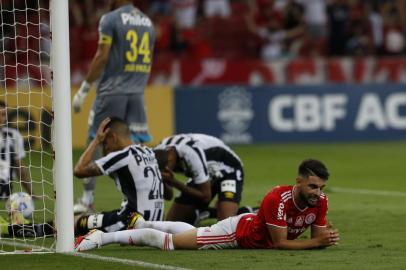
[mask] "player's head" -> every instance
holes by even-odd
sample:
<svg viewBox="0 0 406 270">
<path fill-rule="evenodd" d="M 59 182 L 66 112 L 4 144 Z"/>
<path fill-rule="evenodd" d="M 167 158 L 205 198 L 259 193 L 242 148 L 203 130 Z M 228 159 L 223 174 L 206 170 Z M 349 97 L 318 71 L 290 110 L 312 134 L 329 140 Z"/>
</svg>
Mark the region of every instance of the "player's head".
<svg viewBox="0 0 406 270">
<path fill-rule="evenodd" d="M 110 10 L 113 10 L 124 4 L 131 3 L 133 2 L 129 0 L 110 0 L 109 2 L 109 6 Z"/>
<path fill-rule="evenodd" d="M 313 159 L 308 159 L 303 161 L 299 166 L 298 172 L 298 176 L 296 179 L 296 188 L 299 195 L 299 198 L 302 203 L 309 207 L 313 207 L 317 205 L 319 199 L 323 188 L 324 188 L 329 177 L 329 173 L 325 165 L 321 161 Z"/>
<path fill-rule="evenodd" d="M 172 147 L 168 147 L 170 148 L 162 149 L 154 149 L 155 156 L 158 162 L 158 164 L 160 171 L 162 171 L 166 168 L 173 170 L 176 164 L 176 156 L 174 155 L 176 152 L 174 148 Z"/>
<path fill-rule="evenodd" d="M 0 126 L 4 125 L 7 121 L 7 107 L 5 102 L 0 100 Z"/>
<path fill-rule="evenodd" d="M 158 162 L 158 164 L 160 171 L 164 170 L 166 167 L 168 163 L 168 153 L 166 149 L 154 149 L 155 156 Z"/>
<path fill-rule="evenodd" d="M 124 146 L 126 146 L 131 139 L 131 133 L 128 126 L 126 122 L 121 119 L 117 117 L 111 117 L 109 122 L 104 129 L 110 129 L 106 136 L 102 144 L 103 152 L 105 155 L 111 152 L 122 150 Z"/>
</svg>

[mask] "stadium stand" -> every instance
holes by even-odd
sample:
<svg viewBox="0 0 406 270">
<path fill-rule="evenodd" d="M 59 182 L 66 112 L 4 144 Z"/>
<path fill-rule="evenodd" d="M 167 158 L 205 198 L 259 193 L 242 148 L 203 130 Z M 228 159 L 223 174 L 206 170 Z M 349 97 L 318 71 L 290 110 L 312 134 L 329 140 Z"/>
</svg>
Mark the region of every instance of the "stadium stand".
<svg viewBox="0 0 406 270">
<path fill-rule="evenodd" d="M 233 0 L 227 1 L 232 9 L 228 16 L 216 15 L 204 16 L 205 0 L 188 0 L 156 1 L 136 0 L 136 4 L 153 18 L 157 26 L 158 31 L 155 62 L 151 82 L 162 82 L 162 74 L 173 75 L 175 63 L 193 65 L 190 70 L 202 71 L 198 68 L 211 59 L 216 59 L 226 67 L 219 70 L 227 70 L 230 63 L 238 62 L 247 68 L 238 69 L 234 64 L 234 73 L 239 74 L 251 70 L 244 82 L 275 83 L 281 82 L 302 83 L 361 81 L 368 82 L 368 76 L 379 81 L 395 81 L 404 80 L 406 56 L 406 1 L 398 0 L 338 0 L 322 1 L 325 5 L 315 14 L 324 24 L 315 25 L 309 18 L 306 1 L 294 0 Z M 70 4 L 70 26 L 72 83 L 76 84 L 81 81 L 96 49 L 98 37 L 97 26 L 99 18 L 107 9 L 108 1 L 88 0 L 84 1 L 72 0 Z M 40 85 L 38 55 L 40 46 L 47 46 L 48 37 L 42 33 L 42 28 L 47 24 L 43 22 L 18 31 L 11 31 L 12 27 L 1 29 L 5 47 L 0 58 L 8 64 L 0 66 L 2 77 L 31 79 Z M 4 10 L 2 14 L 3 21 L 12 25 L 21 23 L 45 20 L 36 13 L 12 14 Z M 188 27 L 182 27 L 176 14 L 180 6 L 196 10 Z M 219 74 L 217 80 L 206 82 L 219 83 L 226 83 L 233 80 L 223 74 Z M 354 69 L 355 75 L 344 74 L 343 65 L 360 67 Z M 179 82 L 187 84 L 193 82 L 193 75 L 181 74 L 184 78 Z M 278 78 L 277 69 L 289 70 L 287 78 Z M 25 1 L 14 1 L 14 9 L 27 5 Z M 317 29 L 326 29 L 326 35 L 313 33 Z M 271 70 L 272 75 L 265 75 L 262 70 Z M 47 61 L 47 56 L 43 55 L 40 61 Z M 10 87 L 13 80 L 4 81 Z M 320 4 L 318 0 L 311 0 L 312 3 Z M 15 49 L 19 49 L 17 54 L 11 54 Z M 17 58 L 22 67 L 16 66 Z M 194 59 L 194 63 L 190 63 L 190 59 Z M 349 59 L 345 57 L 357 57 Z"/>
</svg>

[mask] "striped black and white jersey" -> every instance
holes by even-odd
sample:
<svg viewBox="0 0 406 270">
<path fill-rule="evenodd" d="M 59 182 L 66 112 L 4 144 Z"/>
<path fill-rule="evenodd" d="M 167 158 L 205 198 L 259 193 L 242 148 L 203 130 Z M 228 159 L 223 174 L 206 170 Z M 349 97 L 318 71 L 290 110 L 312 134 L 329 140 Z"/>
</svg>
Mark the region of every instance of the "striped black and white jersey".
<svg viewBox="0 0 406 270">
<path fill-rule="evenodd" d="M 20 160 L 25 157 L 24 142 L 22 137 L 19 131 L 13 128 L 4 127 L 0 129 L 0 182 L 5 183 L 3 184 L 8 184 L 13 175 L 13 168 L 15 168 L 15 164 L 16 160 Z"/>
<path fill-rule="evenodd" d="M 163 139 L 161 143 L 154 148 L 157 149 L 165 149 L 169 147 L 175 147 L 179 160 L 179 166 L 174 171 L 182 173 L 191 178 L 191 180 L 196 184 L 201 184 L 208 181 L 222 178 L 224 173 L 232 173 L 242 168 L 242 162 L 232 149 L 219 139 L 215 137 L 203 134 L 180 134 Z"/>
<path fill-rule="evenodd" d="M 163 184 L 162 179 L 154 152 L 149 148 L 145 146 L 135 145 L 131 145 L 120 151 L 113 152 L 102 158 L 94 161 L 103 173 L 113 178 L 117 187 L 123 194 L 127 203 L 127 207 L 131 208 L 132 211 L 136 211 L 144 216 L 144 219 L 150 221 L 158 221 L 163 219 L 164 212 L 163 193 Z"/>
</svg>

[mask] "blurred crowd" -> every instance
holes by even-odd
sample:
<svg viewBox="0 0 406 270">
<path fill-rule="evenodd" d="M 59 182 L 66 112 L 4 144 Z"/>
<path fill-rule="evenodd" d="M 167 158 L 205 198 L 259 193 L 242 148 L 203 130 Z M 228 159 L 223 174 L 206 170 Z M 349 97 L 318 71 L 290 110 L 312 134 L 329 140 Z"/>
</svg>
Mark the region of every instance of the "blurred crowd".
<svg viewBox="0 0 406 270">
<path fill-rule="evenodd" d="M 348 56 L 393 55 L 406 54 L 406 1 L 402 0 L 151 0 L 138 0 L 134 3 L 152 18 L 156 25 L 157 32 L 156 53 L 198 58 L 220 57 L 225 58 L 254 58 L 267 60 L 305 56 Z M 107 11 L 107 0 L 103 6 L 100 0 L 70 0 L 70 8 L 71 50 L 73 59 L 91 59 L 97 45 L 97 26 L 100 16 Z"/>
<path fill-rule="evenodd" d="M 303 56 L 364 56 L 377 55 L 394 56 L 406 54 L 406 0 L 401 0 L 134 0 L 135 5 L 150 16 L 155 23 L 157 36 L 155 51 L 156 57 L 167 55 L 192 59 L 214 58 L 235 59 L 257 59 L 270 60 L 292 58 Z M 49 22 L 48 1 L 42 0 L 35 1 L 14 0 L 2 2 L 1 10 L 2 25 L 0 29 L 2 50 L 0 59 L 2 66 L 6 63 L 22 63 L 43 61 L 49 58 Z M 108 0 L 69 0 L 71 67 L 87 65 L 96 51 L 98 38 L 97 28 L 100 17 L 108 11 Z"/>
</svg>

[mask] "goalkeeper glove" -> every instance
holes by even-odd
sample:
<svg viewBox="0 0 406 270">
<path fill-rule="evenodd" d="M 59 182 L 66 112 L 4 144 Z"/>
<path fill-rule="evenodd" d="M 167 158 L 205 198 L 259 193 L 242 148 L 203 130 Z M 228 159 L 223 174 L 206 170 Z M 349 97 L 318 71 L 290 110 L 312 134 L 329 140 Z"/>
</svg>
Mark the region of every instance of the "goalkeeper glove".
<svg viewBox="0 0 406 270">
<path fill-rule="evenodd" d="M 73 108 L 75 113 L 81 112 L 80 111 L 84 101 L 86 98 L 89 90 L 91 86 L 91 84 L 86 81 L 83 81 L 78 91 L 75 95 L 73 99 Z"/>
</svg>

